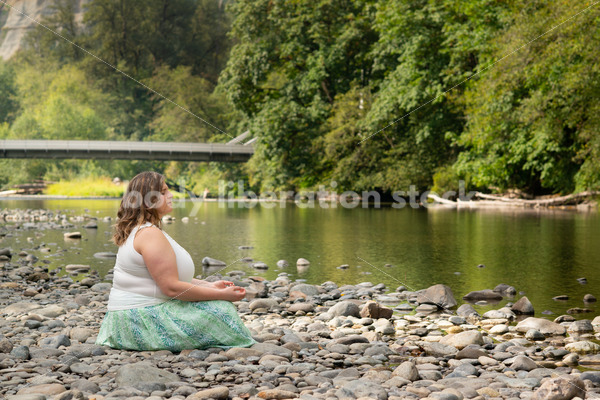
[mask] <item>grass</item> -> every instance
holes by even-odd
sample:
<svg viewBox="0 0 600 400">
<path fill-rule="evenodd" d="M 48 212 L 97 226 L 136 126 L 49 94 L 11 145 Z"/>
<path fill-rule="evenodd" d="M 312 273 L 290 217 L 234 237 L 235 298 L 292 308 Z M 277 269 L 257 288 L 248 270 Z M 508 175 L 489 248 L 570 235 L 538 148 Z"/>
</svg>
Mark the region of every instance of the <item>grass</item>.
<svg viewBox="0 0 600 400">
<path fill-rule="evenodd" d="M 118 198 L 122 197 L 127 186 L 127 183 L 114 184 L 110 178 L 104 177 L 99 178 L 86 178 L 69 181 L 62 181 L 49 185 L 43 193 L 48 195 L 65 196 L 90 197 L 114 197 Z M 185 199 L 187 195 L 170 190 L 175 199 Z"/>
<path fill-rule="evenodd" d="M 122 197 L 127 185 L 122 183 L 118 185 L 113 183 L 110 178 L 85 178 L 72 181 L 63 181 L 48 185 L 44 193 L 48 195 L 72 196 L 93 197 Z"/>
</svg>

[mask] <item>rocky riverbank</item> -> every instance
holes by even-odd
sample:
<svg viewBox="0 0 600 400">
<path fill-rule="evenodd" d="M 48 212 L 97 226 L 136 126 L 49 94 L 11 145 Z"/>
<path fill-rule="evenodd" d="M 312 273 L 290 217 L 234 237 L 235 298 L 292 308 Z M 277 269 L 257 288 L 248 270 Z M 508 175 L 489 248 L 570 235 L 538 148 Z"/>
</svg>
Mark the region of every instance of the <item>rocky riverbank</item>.
<svg viewBox="0 0 600 400">
<path fill-rule="evenodd" d="M 515 314 L 507 307 L 480 317 L 469 304 L 461 305 L 456 312 L 440 310 L 436 304 L 449 307 L 455 301 L 447 287 L 440 285 L 418 292 L 398 291 L 387 293 L 385 286 L 366 283 L 354 286 L 339 286 L 330 281 L 316 286 L 291 281 L 284 275 L 271 282 L 234 271 L 227 277 L 248 288 L 249 299 L 237 303 L 239 313 L 259 343 L 250 348 L 190 350 L 175 354 L 168 351 L 134 352 L 115 350 L 94 345 L 94 340 L 105 312 L 110 283 L 101 283 L 94 274 L 76 284 L 69 276 L 60 277 L 39 267 L 7 263 L 2 271 L 0 323 L 0 397 L 11 399 L 59 399 L 160 398 L 183 399 L 217 398 L 304 399 L 474 399 L 560 399 L 600 397 L 600 372 L 581 372 L 580 367 L 590 368 L 600 364 L 594 329 L 600 329 L 600 319 L 572 321 L 566 316 L 559 317 L 557 322 L 531 317 L 514 324 Z M 384 305 L 404 302 L 392 309 Z M 421 312 L 406 314 L 416 306 Z"/>
<path fill-rule="evenodd" d="M 85 265 L 66 265 L 63 269 L 71 274 L 86 274 L 77 282 L 56 270 L 49 271 L 42 260 L 24 250 L 2 249 L 0 253 L 0 386 L 0 399 L 202 399 L 374 399 L 549 399 L 600 398 L 600 361 L 599 346 L 600 317 L 578 321 L 568 314 L 552 320 L 528 317 L 534 310 L 525 297 L 512 306 L 489 311 L 480 316 L 469 303 L 459 304 L 448 286 L 438 285 L 416 292 L 365 282 L 354 286 L 331 282 L 314 285 L 293 281 L 284 272 L 274 281 L 232 270 L 224 277 L 247 288 L 248 298 L 236 304 L 241 316 L 258 343 L 250 348 L 190 350 L 175 354 L 168 351 L 146 352 L 121 351 L 94 345 L 95 338 L 104 315 L 111 284 L 101 280 L 98 273 Z M 0 219 L 19 222 L 20 228 L 32 232 L 43 227 L 70 230 L 73 226 L 67 216 L 40 210 L 0 213 Z M 516 293 L 510 285 L 500 285 L 492 290 L 469 293 L 466 297 L 472 301 L 492 300 Z M 94 222 L 80 217 L 77 221 L 93 230 Z M 7 227 L 0 235 L 18 234 Z M 36 239 L 33 233 L 27 245 L 34 246 Z M 209 280 L 221 278 L 215 274 Z"/>
</svg>

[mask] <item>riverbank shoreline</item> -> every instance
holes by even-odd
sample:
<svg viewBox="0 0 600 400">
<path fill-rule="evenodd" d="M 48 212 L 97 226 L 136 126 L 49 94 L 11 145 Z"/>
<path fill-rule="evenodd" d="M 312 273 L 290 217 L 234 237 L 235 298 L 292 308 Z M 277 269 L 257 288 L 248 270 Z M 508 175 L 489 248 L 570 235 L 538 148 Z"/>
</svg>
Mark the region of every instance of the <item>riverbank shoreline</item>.
<svg viewBox="0 0 600 400">
<path fill-rule="evenodd" d="M 4 378 L 0 384 L 0 397 L 17 400 L 32 396 L 38 399 L 191 399 L 209 398 L 232 399 L 366 399 L 395 400 L 411 398 L 446 399 L 528 398 L 543 399 L 557 387 L 581 398 L 600 396 L 600 372 L 579 370 L 600 367 L 599 351 L 600 319 L 576 321 L 567 314 L 554 320 L 526 317 L 517 323 L 517 314 L 506 307 L 479 315 L 467 301 L 459 307 L 450 289 L 442 284 L 412 293 L 402 286 L 392 291 L 381 284 L 339 285 L 333 282 L 312 285 L 290 280 L 284 272 L 274 281 L 232 270 L 223 277 L 214 274 L 208 280 L 227 279 L 247 288 L 247 298 L 235 304 L 242 319 L 258 343 L 250 348 L 187 350 L 175 354 L 169 351 L 139 352 L 112 349 L 94 344 L 106 307 L 111 284 L 100 280 L 98 274 L 81 266 L 67 266 L 66 270 L 84 272 L 86 277 L 78 282 L 36 264 L 24 254 L 10 255 L 18 260 L 5 263 L 0 274 L 0 370 Z"/>
<path fill-rule="evenodd" d="M 539 207 L 534 207 L 522 204 L 510 204 L 498 202 L 491 202 L 484 200 L 453 202 L 454 204 L 436 202 L 425 205 L 420 203 L 413 206 L 394 207 L 399 203 L 387 202 L 382 202 L 377 206 L 360 204 L 350 208 L 391 209 L 411 208 L 416 209 L 425 209 L 433 211 L 444 210 L 453 210 L 462 211 L 466 210 L 481 211 L 489 211 L 558 212 L 594 213 L 600 211 L 599 203 L 595 202 L 590 202 L 577 205 L 570 205 Z M 173 200 L 177 202 L 201 203 L 205 202 L 209 203 L 236 204 L 251 208 L 261 204 L 268 204 L 269 207 L 278 206 L 282 208 L 292 204 L 300 208 L 344 208 L 338 203 L 333 207 L 331 201 L 318 201 L 312 204 L 290 200 L 253 199 L 231 198 L 186 198 Z M 0 206 L 3 201 L 18 200 L 121 200 L 121 197 L 98 196 L 70 196 L 48 195 L 9 195 L 0 197 Z"/>
</svg>

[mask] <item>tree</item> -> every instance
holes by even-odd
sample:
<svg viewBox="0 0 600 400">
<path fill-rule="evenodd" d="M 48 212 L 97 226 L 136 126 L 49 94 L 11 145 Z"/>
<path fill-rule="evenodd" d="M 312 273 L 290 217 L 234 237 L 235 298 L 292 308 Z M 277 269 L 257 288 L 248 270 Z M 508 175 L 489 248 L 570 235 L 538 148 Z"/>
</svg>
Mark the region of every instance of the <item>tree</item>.
<svg viewBox="0 0 600 400">
<path fill-rule="evenodd" d="M 565 193 L 600 187 L 600 140 L 596 133 L 599 127 L 598 102 L 600 91 L 597 49 L 600 43 L 600 35 L 596 27 L 600 12 L 597 8 L 591 8 L 572 21 L 541 37 L 504 60 L 482 75 L 465 96 L 468 124 L 459 141 L 466 151 L 462 152 L 454 169 L 471 176 L 476 185 L 500 189 L 519 188 L 534 193 Z M 517 16 L 513 26 L 493 42 L 496 48 L 490 55 L 489 59 L 497 59 L 520 47 L 526 42 L 543 34 L 567 16 L 583 9 L 585 5 L 573 10 L 573 4 L 565 1 L 550 2 L 534 1 Z"/>
</svg>

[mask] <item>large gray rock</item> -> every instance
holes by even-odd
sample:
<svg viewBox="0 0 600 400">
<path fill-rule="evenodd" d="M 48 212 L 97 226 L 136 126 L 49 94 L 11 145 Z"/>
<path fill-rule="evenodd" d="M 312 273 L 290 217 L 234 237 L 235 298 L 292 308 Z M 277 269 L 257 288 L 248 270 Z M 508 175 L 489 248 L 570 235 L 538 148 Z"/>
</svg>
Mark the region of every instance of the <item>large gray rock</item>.
<svg viewBox="0 0 600 400">
<path fill-rule="evenodd" d="M 514 287 L 507 284 L 499 284 L 492 290 L 506 296 L 513 296 L 517 293 L 515 288 Z"/>
<path fill-rule="evenodd" d="M 354 303 L 350 301 L 343 301 L 336 304 L 329 309 L 327 313 L 332 317 L 341 316 L 352 316 L 360 318 L 360 310 L 358 306 Z"/>
<path fill-rule="evenodd" d="M 518 371 L 522 370 L 525 371 L 530 371 L 535 369 L 538 368 L 536 364 L 533 360 L 526 356 L 522 355 L 519 355 L 514 358 L 512 365 L 511 363 L 511 368 L 512 368 Z"/>
<path fill-rule="evenodd" d="M 464 296 L 463 295 L 463 299 L 469 301 L 478 301 L 482 300 L 493 301 L 498 301 L 502 300 L 503 296 L 497 292 L 489 289 L 484 289 L 486 290 L 473 291 Z"/>
<path fill-rule="evenodd" d="M 588 354 L 595 354 L 600 352 L 600 345 L 589 341 L 577 341 L 579 342 L 570 343 L 565 346 L 565 349 L 570 352 L 579 354 L 583 355 Z"/>
<path fill-rule="evenodd" d="M 452 346 L 459 350 L 464 348 L 470 345 L 484 345 L 484 341 L 481 332 L 474 330 L 470 330 L 455 334 L 445 335 L 440 341 L 441 344 L 448 345 Z"/>
<path fill-rule="evenodd" d="M 58 335 L 44 338 L 40 340 L 40 346 L 43 347 L 54 349 L 58 349 L 58 347 L 63 346 L 69 346 L 72 344 L 67 336 L 63 334 Z"/>
<path fill-rule="evenodd" d="M 467 317 L 473 315 L 477 317 L 479 316 L 479 313 L 475 310 L 471 304 L 463 304 L 458 308 L 456 312 L 458 316 L 465 317 Z"/>
<path fill-rule="evenodd" d="M 397 376 L 410 381 L 415 381 L 419 379 L 419 372 L 415 365 L 415 363 L 411 361 L 405 361 L 393 370 L 392 376 Z"/>
<path fill-rule="evenodd" d="M 424 291 L 419 292 L 417 296 L 417 303 L 422 304 L 431 304 L 436 305 L 441 308 L 450 308 L 456 306 L 457 304 L 451 289 L 447 285 L 437 284 L 428 288 Z"/>
<path fill-rule="evenodd" d="M 19 302 L 10 305 L 6 307 L 2 310 L 2 313 L 18 315 L 25 314 L 33 310 L 41 308 L 40 304 L 23 302 Z"/>
<path fill-rule="evenodd" d="M 269 298 L 265 298 L 267 299 L 259 298 L 261 299 L 256 299 L 251 302 L 250 301 L 249 308 L 251 310 L 262 309 L 266 309 L 268 310 L 273 307 L 277 306 L 279 304 L 276 299 Z"/>
<path fill-rule="evenodd" d="M 389 308 L 380 305 L 373 301 L 368 301 L 363 307 L 360 313 L 361 317 L 365 318 L 369 318 L 376 319 L 383 318 L 387 319 L 391 318 L 393 314 L 393 310 Z"/>
<path fill-rule="evenodd" d="M 269 343 L 257 343 L 250 347 L 252 350 L 256 350 L 261 351 L 263 355 L 268 354 L 275 355 L 287 358 L 287 359 L 291 359 L 292 355 L 292 351 L 284 347 Z"/>
<path fill-rule="evenodd" d="M 573 397 L 585 398 L 586 395 L 585 386 L 580 378 L 568 375 L 563 375 L 556 378 L 551 379 L 542 384 L 539 389 L 536 390 L 530 398 L 532 400 L 569 400 L 575 398 Z"/>
<path fill-rule="evenodd" d="M 227 399 L 229 396 L 229 389 L 225 386 L 218 386 L 209 389 L 205 389 L 198 392 L 192 395 L 187 397 L 186 400 L 214 399 Z"/>
<path fill-rule="evenodd" d="M 457 354 L 459 350 L 454 347 L 449 345 L 445 345 L 441 343 L 433 342 L 417 342 L 418 346 L 424 350 L 427 355 L 435 357 L 442 357 L 453 356 Z"/>
<path fill-rule="evenodd" d="M 534 308 L 532 304 L 526 296 L 524 296 L 515 303 L 512 305 L 511 310 L 516 314 L 534 315 Z"/>
<path fill-rule="evenodd" d="M 115 382 L 118 387 L 125 387 L 129 386 L 134 387 L 149 383 L 161 383 L 180 382 L 178 375 L 155 367 L 152 364 L 144 362 L 139 362 L 137 363 L 124 365 L 118 369 L 116 373 Z"/>
<path fill-rule="evenodd" d="M 594 328 L 591 321 L 589 320 L 578 320 L 573 322 L 572 322 L 567 329 L 569 333 L 583 334 L 584 333 L 590 333 L 594 331 Z"/>
<path fill-rule="evenodd" d="M 290 292 L 294 291 L 298 291 L 303 293 L 307 295 L 308 296 L 315 296 L 319 294 L 319 292 L 318 288 L 313 285 L 312 285 L 301 283 L 302 284 L 297 284 L 290 288 Z"/>
<path fill-rule="evenodd" d="M 225 262 L 215 259 L 208 257 L 204 257 L 202 260 L 202 264 L 203 266 L 212 267 L 226 267 L 227 265 Z"/>
<path fill-rule="evenodd" d="M 525 333 L 530 329 L 535 329 L 545 335 L 564 335 L 566 332 L 566 328 L 560 324 L 541 318 L 529 317 L 522 321 L 517 324 L 516 329 L 518 332 Z"/>
<path fill-rule="evenodd" d="M 66 313 L 66 311 L 64 308 L 57 305 L 50 305 L 48 306 L 43 308 L 35 311 L 35 313 L 43 316 L 49 318 L 55 318 Z"/>
<path fill-rule="evenodd" d="M 361 379 L 349 381 L 339 389 L 338 389 L 335 394 L 339 400 L 349 399 L 356 399 L 364 397 L 380 400 L 387 400 L 388 396 L 387 391 L 380 385 L 372 381 Z"/>
</svg>

